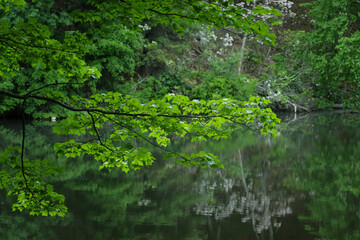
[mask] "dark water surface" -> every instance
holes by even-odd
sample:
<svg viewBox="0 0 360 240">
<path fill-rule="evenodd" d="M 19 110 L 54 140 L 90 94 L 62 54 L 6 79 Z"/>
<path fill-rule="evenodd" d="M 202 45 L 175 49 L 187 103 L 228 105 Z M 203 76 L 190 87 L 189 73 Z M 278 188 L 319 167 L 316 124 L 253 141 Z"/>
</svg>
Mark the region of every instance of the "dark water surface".
<svg viewBox="0 0 360 240">
<path fill-rule="evenodd" d="M 304 115 L 284 115 L 279 137 L 275 139 L 247 132 L 237 133 L 229 140 L 197 144 L 182 140 L 177 141 L 173 148 L 179 151 L 189 152 L 202 150 L 210 151 L 219 155 L 225 166 L 224 170 L 185 168 L 168 161 L 159 160 L 153 166 L 144 168 L 139 171 L 126 174 L 117 169 L 111 172 L 98 170 L 99 164 L 87 156 L 76 159 L 67 159 L 54 156 L 52 142 L 61 140 L 63 136 L 53 135 L 47 126 L 36 125 L 28 126 L 27 157 L 46 158 L 55 162 L 65 170 L 53 179 L 55 191 L 65 195 L 69 212 L 64 218 L 56 217 L 34 217 L 25 212 L 11 212 L 12 200 L 4 191 L 0 192 L 0 239 L 148 239 L 225 239 L 248 240 L 267 239 L 271 240 L 350 239 L 360 239 L 360 115 L 346 113 L 323 113 Z M 5 121 L 0 127 L 0 145 L 1 149 L 10 144 L 20 143 L 20 127 L 11 121 Z M 155 152 L 156 156 L 161 160 L 161 152 Z"/>
</svg>

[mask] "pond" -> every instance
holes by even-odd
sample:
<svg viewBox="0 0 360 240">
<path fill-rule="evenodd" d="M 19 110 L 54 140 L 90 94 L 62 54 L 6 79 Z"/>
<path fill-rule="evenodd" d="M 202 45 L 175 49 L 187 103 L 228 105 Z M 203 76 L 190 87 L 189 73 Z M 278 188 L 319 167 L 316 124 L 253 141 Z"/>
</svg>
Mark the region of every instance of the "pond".
<svg viewBox="0 0 360 240">
<path fill-rule="evenodd" d="M 259 239 L 279 240 L 338 239 L 360 239 L 360 115 L 342 112 L 340 113 L 321 113 L 301 115 L 283 115 L 280 136 L 275 139 L 250 132 L 236 132 L 231 139 L 200 144 L 191 143 L 185 140 L 180 140 L 172 147 L 180 151 L 189 152 L 202 150 L 217 153 L 226 168 L 221 170 L 186 168 L 169 161 L 161 161 L 161 152 L 154 152 L 159 160 L 152 166 L 126 174 L 117 169 L 110 172 L 106 170 L 99 171 L 99 163 L 86 156 L 70 159 L 55 156 L 53 152 L 53 142 L 60 141 L 63 136 L 54 135 L 48 127 L 37 123 L 28 127 L 28 157 L 46 158 L 63 168 L 63 172 L 51 179 L 57 192 L 65 195 L 69 213 L 64 217 L 34 217 L 25 212 L 11 212 L 12 201 L 4 191 L 0 192 L 0 239 L 158 239 L 238 239 L 242 240 Z M 9 144 L 19 143 L 21 138 L 20 123 L 9 120 L 0 124 L 0 149 Z"/>
</svg>

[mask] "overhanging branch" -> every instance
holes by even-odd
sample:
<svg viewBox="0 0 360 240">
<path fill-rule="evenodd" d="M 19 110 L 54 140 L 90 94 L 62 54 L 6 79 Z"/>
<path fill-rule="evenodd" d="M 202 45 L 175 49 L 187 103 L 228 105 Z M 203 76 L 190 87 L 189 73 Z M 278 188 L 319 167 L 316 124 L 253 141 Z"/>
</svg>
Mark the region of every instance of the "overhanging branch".
<svg viewBox="0 0 360 240">
<path fill-rule="evenodd" d="M 9 38 L 6 38 L 2 37 L 1 39 L 0 37 L 0 42 L 7 45 L 11 42 L 16 45 L 19 45 L 31 48 L 44 49 L 50 50 L 67 53 L 81 53 L 78 51 L 70 51 L 58 48 L 50 47 L 46 46 L 36 45 L 28 43 L 19 42 Z"/>
<path fill-rule="evenodd" d="M 43 96 L 33 95 L 21 95 L 2 90 L 0 90 L 0 94 L 14 98 L 23 100 L 26 99 L 33 99 L 42 100 L 56 104 L 62 107 L 71 111 L 78 112 L 89 112 L 100 113 L 110 115 L 124 116 L 133 117 L 154 117 L 153 115 L 145 113 L 128 113 L 113 111 L 107 111 L 102 109 L 90 108 L 77 108 L 59 101 L 58 100 Z M 156 117 L 177 118 L 207 118 L 205 119 L 220 117 L 226 117 L 223 115 L 210 115 L 212 116 L 206 115 L 175 115 L 161 114 L 157 114 Z"/>
</svg>

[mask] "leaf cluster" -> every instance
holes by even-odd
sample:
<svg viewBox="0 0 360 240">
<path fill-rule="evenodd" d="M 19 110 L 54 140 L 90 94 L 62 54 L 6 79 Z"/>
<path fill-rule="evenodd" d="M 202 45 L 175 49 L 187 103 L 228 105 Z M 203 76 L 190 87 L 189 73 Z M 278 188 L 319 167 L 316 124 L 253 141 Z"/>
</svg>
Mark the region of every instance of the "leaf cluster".
<svg viewBox="0 0 360 240">
<path fill-rule="evenodd" d="M 64 204 L 65 198 L 64 196 L 53 191 L 53 186 L 45 182 L 45 177 L 54 175 L 56 172 L 56 168 L 46 160 L 34 160 L 24 159 L 25 170 L 22 173 L 22 167 L 20 163 L 19 156 L 21 149 L 18 147 L 12 147 L 10 146 L 1 153 L 0 158 L 1 167 L 0 174 L 1 181 L 0 184 L 0 189 L 4 188 L 8 190 L 8 195 L 18 196 L 15 204 L 14 202 L 12 209 L 22 211 L 26 209 L 30 211 L 30 215 L 55 216 L 64 216 L 67 211 L 67 207 Z"/>
<path fill-rule="evenodd" d="M 242 106 L 228 99 L 214 100 L 207 102 L 203 100 L 191 100 L 185 96 L 171 94 L 160 100 L 155 100 L 142 104 L 136 99 L 116 93 L 110 92 L 106 94 L 95 94 L 90 100 L 72 99 L 64 97 L 63 101 L 79 111 L 83 111 L 87 114 L 75 115 L 61 121 L 54 129 L 56 133 L 81 135 L 88 134 L 94 136 L 94 141 L 83 143 L 72 140 L 65 143 L 56 144 L 56 151 L 69 157 L 74 157 L 84 153 L 94 156 L 96 160 L 102 162 L 101 168 L 106 167 L 110 169 L 115 166 L 119 167 L 126 172 L 132 169 L 137 169 L 142 166 L 151 164 L 154 159 L 147 149 L 136 146 L 135 139 L 145 141 L 170 153 L 167 157 L 175 158 L 178 162 L 188 166 L 192 165 L 199 166 L 222 167 L 220 161 L 213 155 L 202 152 L 189 156 L 183 153 L 176 153 L 166 149 L 171 141 L 170 135 L 183 137 L 187 135 L 191 135 L 191 141 L 201 141 L 209 139 L 218 139 L 230 137 L 230 133 L 225 126 L 229 124 L 248 124 L 257 122 L 260 126 L 262 133 L 277 136 L 276 125 L 279 121 L 269 108 L 261 109 L 270 101 L 263 101 L 259 98 L 252 98 Z M 100 130 L 110 125 L 114 129 L 108 137 L 104 138 L 100 136 Z M 81 101 L 83 105 L 77 105 Z"/>
</svg>

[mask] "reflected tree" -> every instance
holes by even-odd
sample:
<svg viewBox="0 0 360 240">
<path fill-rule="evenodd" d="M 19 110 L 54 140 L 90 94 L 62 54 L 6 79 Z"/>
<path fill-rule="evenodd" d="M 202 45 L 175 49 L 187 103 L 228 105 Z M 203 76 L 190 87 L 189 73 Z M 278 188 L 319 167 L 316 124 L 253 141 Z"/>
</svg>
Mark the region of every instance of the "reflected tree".
<svg viewBox="0 0 360 240">
<path fill-rule="evenodd" d="M 358 131 L 354 131 L 352 127 L 358 125 L 358 116 L 351 114 L 337 114 L 328 116 L 320 116 L 315 119 L 317 128 L 313 130 L 312 138 L 308 138 L 308 156 L 295 164 L 293 172 L 295 173 L 293 180 L 293 185 L 296 185 L 298 189 L 310 192 L 310 199 L 307 205 L 307 214 L 301 217 L 302 220 L 308 223 L 307 229 L 314 234 L 320 239 L 358 239 L 360 236 L 359 220 L 360 214 L 358 206 L 360 190 L 359 184 L 360 178 L 359 150 L 360 144 Z"/>
</svg>

